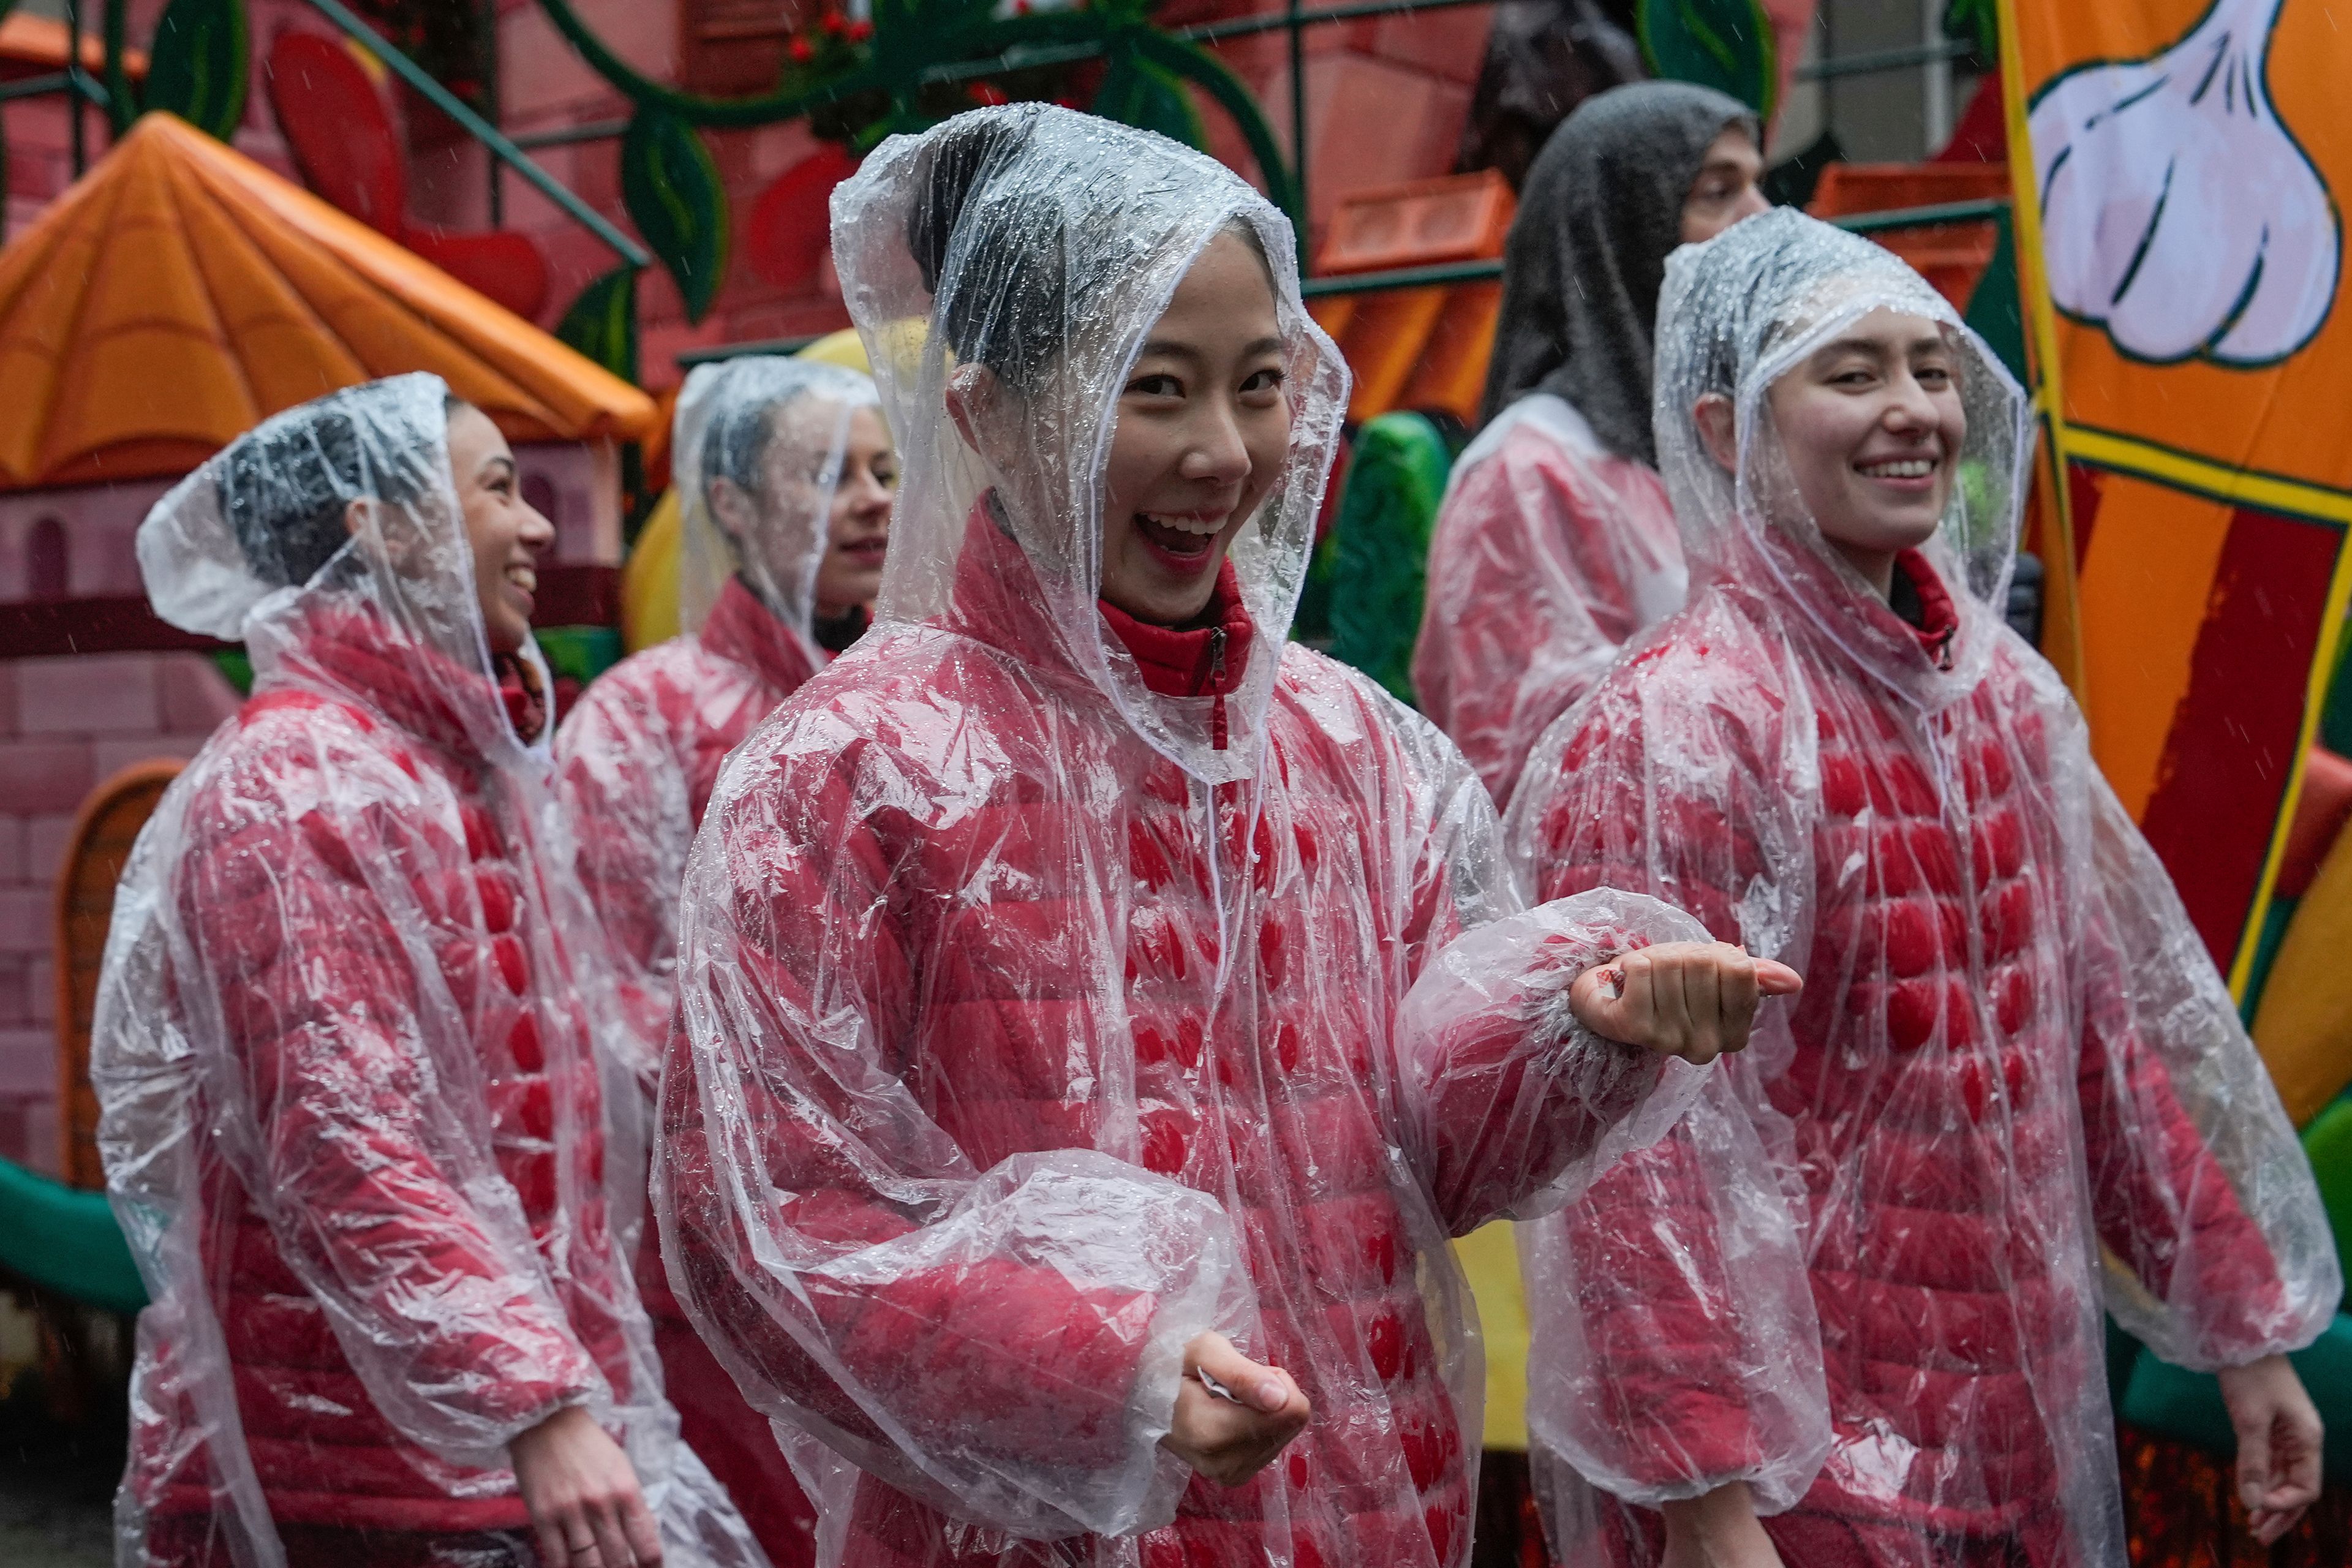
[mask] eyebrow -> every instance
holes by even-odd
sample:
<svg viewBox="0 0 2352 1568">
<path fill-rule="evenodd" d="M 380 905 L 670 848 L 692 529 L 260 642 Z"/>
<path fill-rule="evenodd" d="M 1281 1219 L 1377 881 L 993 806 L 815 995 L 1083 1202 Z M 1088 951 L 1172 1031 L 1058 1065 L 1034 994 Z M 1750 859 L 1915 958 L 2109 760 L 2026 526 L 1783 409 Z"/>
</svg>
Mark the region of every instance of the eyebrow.
<svg viewBox="0 0 2352 1568">
<path fill-rule="evenodd" d="M 1138 353 L 1138 360 L 1155 356 L 1178 357 L 1197 363 L 1205 357 L 1200 349 L 1189 344 L 1164 340 L 1150 340 Z M 1260 337 L 1244 347 L 1240 357 L 1250 358 L 1267 353 L 1283 352 L 1286 341 L 1277 334 Z"/>
<path fill-rule="evenodd" d="M 494 470 L 501 466 L 511 475 L 517 471 L 517 466 L 510 455 L 494 454 L 484 461 L 478 472 L 478 478 L 485 479 L 494 477 Z"/>
</svg>

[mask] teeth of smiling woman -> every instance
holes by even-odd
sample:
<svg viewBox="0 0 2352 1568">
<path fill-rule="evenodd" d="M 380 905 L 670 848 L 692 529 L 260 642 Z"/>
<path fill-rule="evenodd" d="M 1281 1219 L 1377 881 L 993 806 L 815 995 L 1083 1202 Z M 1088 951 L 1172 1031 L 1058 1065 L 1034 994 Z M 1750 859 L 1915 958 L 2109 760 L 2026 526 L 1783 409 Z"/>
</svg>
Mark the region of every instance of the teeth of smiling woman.
<svg viewBox="0 0 2352 1568">
<path fill-rule="evenodd" d="M 1863 465 L 1860 470 L 1868 477 L 1885 478 L 1916 478 L 1927 477 L 1934 471 L 1935 464 L 1927 459 L 1891 461 Z"/>
<path fill-rule="evenodd" d="M 1155 525 L 1190 534 L 1205 536 L 1214 534 L 1222 525 L 1222 520 L 1141 513 L 1143 520 Z"/>
</svg>

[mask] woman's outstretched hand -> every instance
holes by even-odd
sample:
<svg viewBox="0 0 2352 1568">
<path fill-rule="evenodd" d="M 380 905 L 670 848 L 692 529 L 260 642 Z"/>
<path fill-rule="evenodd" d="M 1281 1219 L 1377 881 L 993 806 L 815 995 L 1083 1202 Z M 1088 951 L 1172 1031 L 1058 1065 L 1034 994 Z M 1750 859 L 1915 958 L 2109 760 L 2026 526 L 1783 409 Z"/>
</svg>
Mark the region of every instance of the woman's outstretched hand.
<svg viewBox="0 0 2352 1568">
<path fill-rule="evenodd" d="M 1310 1415 L 1309 1404 L 1287 1372 L 1250 1361 L 1220 1333 L 1203 1333 L 1186 1344 L 1184 1369 L 1171 1427 L 1160 1443 L 1200 1474 L 1224 1486 L 1239 1486 L 1265 1467 L 1306 1426 Z M 1227 1394 L 1219 1394 L 1202 1378 L 1203 1373 Z"/>
<path fill-rule="evenodd" d="M 2241 1367 L 2223 1369 L 2219 1375 L 2221 1393 L 2238 1440 L 2237 1480 L 2254 1539 L 2265 1547 L 2276 1542 L 2300 1520 L 2320 1491 L 2323 1430 L 2320 1416 L 2287 1357 L 2274 1354 Z"/>
<path fill-rule="evenodd" d="M 510 1463 L 538 1540 L 544 1568 L 660 1568 L 662 1552 L 659 1534 L 628 1458 L 583 1407 L 567 1407 L 515 1437 L 509 1445 Z"/>
<path fill-rule="evenodd" d="M 1719 1055 L 1745 1048 L 1761 997 L 1801 992 L 1802 977 L 1786 964 L 1751 956 L 1742 948 L 1721 942 L 1676 942 L 1639 949 L 1584 973 L 1570 987 L 1570 1007 L 1579 1023 L 1602 1037 L 1705 1065 Z"/>
</svg>

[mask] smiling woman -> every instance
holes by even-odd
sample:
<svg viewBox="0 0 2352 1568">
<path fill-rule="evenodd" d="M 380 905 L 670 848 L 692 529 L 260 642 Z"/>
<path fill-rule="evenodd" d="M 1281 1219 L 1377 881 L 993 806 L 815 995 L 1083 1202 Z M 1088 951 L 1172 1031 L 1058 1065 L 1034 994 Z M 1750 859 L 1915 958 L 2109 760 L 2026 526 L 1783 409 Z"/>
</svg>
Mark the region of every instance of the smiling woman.
<svg viewBox="0 0 2352 1568">
<path fill-rule="evenodd" d="M 475 579 L 486 640 L 493 655 L 513 655 L 529 642 L 536 591 L 538 558 L 555 538 L 552 524 L 519 492 L 517 465 L 505 438 L 489 418 L 475 406 L 454 398 L 448 400 L 447 446 L 464 531 L 472 553 Z"/>
<path fill-rule="evenodd" d="M 1935 321 L 1880 308 L 1808 356 L 1771 387 L 1766 404 L 1789 481 L 1788 494 L 1764 500 L 1810 515 L 1822 536 L 1884 598 L 1892 591 L 1895 557 L 1927 542 L 1942 522 L 1951 498 L 1955 462 L 1968 437 L 1968 418 L 1958 380 L 1958 357 Z M 1699 399 L 1693 413 L 1709 455 L 1728 471 L 1737 471 L 1734 406 L 1728 395 L 1711 392 Z"/>
</svg>

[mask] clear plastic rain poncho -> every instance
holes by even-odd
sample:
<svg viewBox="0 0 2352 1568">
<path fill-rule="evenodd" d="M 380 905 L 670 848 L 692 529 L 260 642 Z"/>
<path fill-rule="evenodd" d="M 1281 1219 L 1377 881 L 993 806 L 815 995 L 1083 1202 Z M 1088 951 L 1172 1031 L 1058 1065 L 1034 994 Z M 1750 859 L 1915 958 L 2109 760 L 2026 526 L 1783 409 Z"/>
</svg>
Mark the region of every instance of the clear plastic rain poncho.
<svg viewBox="0 0 2352 1568">
<path fill-rule="evenodd" d="M 1624 644 L 1681 605 L 1687 583 L 1671 504 L 1656 473 L 1641 461 L 1607 451 L 1576 407 L 1551 393 L 1535 391 L 1513 402 L 1483 430 L 1454 466 L 1432 542 L 1423 621 L 1412 658 L 1414 691 L 1423 710 L 1460 745 L 1497 802 L 1506 807 L 1538 738 L 1601 677 Z"/>
<path fill-rule="evenodd" d="M 907 469 L 877 630 L 800 690 L 730 762 L 688 863 L 680 926 L 680 1028 L 666 1066 L 655 1197 L 672 1287 L 819 1500 L 827 1561 L 866 1564 L 1459 1564 L 1466 1559 L 1479 1429 L 1477 1342 L 1445 1239 L 1505 1209 L 1539 1210 L 1671 1120 L 1704 1076 L 1580 1033 L 1564 1005 L 1568 982 L 1601 953 L 1696 929 L 1651 900 L 1601 894 L 1517 915 L 1486 794 L 1447 742 L 1359 675 L 1284 641 L 1346 395 L 1341 361 L 1301 308 L 1288 225 L 1228 170 L 1163 140 L 1061 110 L 1024 106 L 961 116 L 922 138 L 887 141 L 835 195 L 835 264 L 880 378 Z M 1264 258 L 1288 353 L 1289 453 L 1232 553 L 1244 619 L 1218 624 L 1224 673 L 1206 694 L 1161 695 L 1097 605 L 1105 464 L 1128 368 L 1198 255 L 1229 235 Z M 1273 1468 L 1238 1489 L 1207 1485 L 1164 1450 L 1187 1342 L 1213 1329 L 1298 1377 L 1317 1419 Z M 967 448 L 946 410 L 951 386 L 982 443 Z"/>
<path fill-rule="evenodd" d="M 814 639 L 815 587 L 855 411 L 878 406 L 872 379 L 846 367 L 775 356 L 751 356 L 695 368 L 679 396 L 674 428 L 682 526 L 678 597 L 685 636 L 633 656 L 593 683 L 566 721 L 557 744 L 559 795 L 579 845 L 579 876 L 604 925 L 649 1096 L 672 1013 L 677 893 L 688 848 L 723 760 L 781 700 L 832 657 Z M 751 520 L 751 531 L 739 537 L 713 507 L 712 488 L 730 485 Z"/>
<path fill-rule="evenodd" d="M 1680 243 L 1685 208 L 1714 141 L 1735 128 L 1760 145 L 1755 115 L 1736 99 L 1696 84 L 1656 80 L 1615 88 L 1585 100 L 1549 137 L 1528 174 L 1507 249 L 1504 295 L 1485 397 L 1486 426 L 1455 466 L 1431 544 L 1424 609 L 1412 669 L 1419 706 L 1461 746 L 1503 807 L 1538 737 L 1598 680 L 1624 643 L 1681 606 L 1686 581 L 1673 510 L 1655 468 L 1650 416 L 1654 322 L 1665 258 Z"/>
<path fill-rule="evenodd" d="M 155 609 L 181 627 L 247 642 L 255 695 L 173 783 L 142 835 L 121 881 L 98 995 L 91 1060 L 110 1196 L 152 1300 L 140 1320 L 127 1474 L 117 1503 L 120 1563 L 228 1562 L 248 1568 L 350 1556 L 358 1529 L 404 1532 L 431 1562 L 536 1561 L 505 1445 L 562 1406 L 584 1404 L 625 1444 L 676 1564 L 762 1563 L 701 1465 L 676 1440 L 624 1250 L 641 1210 L 643 1152 L 603 1110 L 630 1087 L 593 1034 L 611 1015 L 593 926 L 566 879 L 543 781 L 546 755 L 509 718 L 548 688 L 535 648 L 495 664 L 487 650 L 469 549 L 449 468 L 443 383 L 415 374 L 342 391 L 269 419 L 172 489 L 142 525 L 138 553 Z"/>
<path fill-rule="evenodd" d="M 1936 1567 L 1955 1563 L 2121 1563 L 2125 1547 L 2103 1347 L 2102 1309 L 2170 1362 L 2208 1370 L 2309 1343 L 2336 1307 L 2339 1268 L 2308 1168 L 2225 988 L 2160 868 L 2091 762 L 2083 719 L 2054 673 L 2001 619 L 2032 440 L 2024 395 L 1914 272 L 1870 243 L 1781 211 L 1675 256 L 1662 304 L 1656 431 L 1694 575 L 1691 599 L 1543 741 L 1510 813 L 1510 845 L 1543 893 L 1604 885 L 1653 891 L 1807 977 L 1801 1006 L 1773 1019 L 1674 1134 L 1618 1167 L 1566 1215 L 1521 1231 L 1534 1324 L 1530 1420 L 1538 1445 L 1562 1465 L 1551 1519 L 1567 1562 L 1653 1561 L 1657 1517 L 1624 1511 L 1747 1479 L 1787 1561 Z M 1941 531 L 1895 566 L 1900 616 L 1825 542 L 1798 491 L 1769 395 L 1776 383 L 1875 310 L 1940 324 L 1968 419 Z M 1690 410 L 1706 393 L 1736 399 L 1737 479 L 1708 455 Z"/>
</svg>

